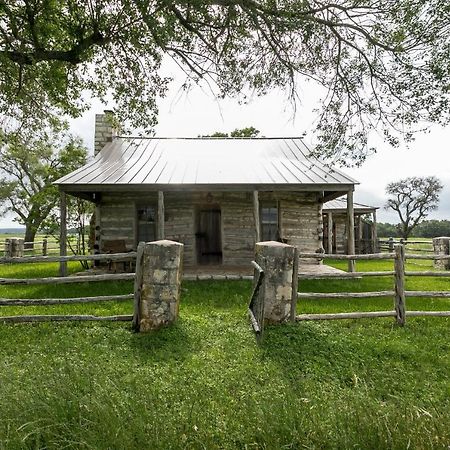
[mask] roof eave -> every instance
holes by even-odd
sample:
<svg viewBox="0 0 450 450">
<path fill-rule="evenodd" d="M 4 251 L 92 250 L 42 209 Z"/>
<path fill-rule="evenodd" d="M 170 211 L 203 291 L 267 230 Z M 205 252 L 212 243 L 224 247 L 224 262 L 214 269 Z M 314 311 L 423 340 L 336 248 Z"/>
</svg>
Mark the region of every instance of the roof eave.
<svg viewBox="0 0 450 450">
<path fill-rule="evenodd" d="M 340 192 L 344 193 L 354 188 L 354 183 L 342 184 L 280 184 L 229 184 L 225 183 L 221 184 L 71 184 L 54 182 L 61 191 L 68 192 L 126 192 L 163 191 L 253 191 L 257 190 L 264 191 L 294 191 L 317 192 L 325 191 L 328 192 Z"/>
</svg>

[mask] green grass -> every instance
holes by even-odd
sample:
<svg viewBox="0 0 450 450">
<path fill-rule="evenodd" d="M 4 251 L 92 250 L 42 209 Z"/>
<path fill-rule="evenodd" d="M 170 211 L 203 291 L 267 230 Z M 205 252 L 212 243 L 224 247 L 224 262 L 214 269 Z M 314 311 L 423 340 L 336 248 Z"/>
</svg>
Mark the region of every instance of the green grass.
<svg viewBox="0 0 450 450">
<path fill-rule="evenodd" d="M 0 324 L 0 449 L 191 449 L 296 449 L 301 448 L 448 449 L 450 442 L 450 359 L 449 318 L 410 318 L 404 328 L 396 327 L 391 319 L 350 320 L 331 322 L 311 322 L 268 327 L 263 345 L 258 346 L 250 329 L 246 309 L 251 289 L 251 282 L 183 282 L 180 318 L 174 326 L 150 334 L 133 334 L 125 323 L 100 323 Z M 132 283 L 98 283 L 89 284 L 22 287 L 0 286 L 0 297 L 58 297 L 132 292 Z M 299 302 L 299 312 L 335 312 L 368 309 L 392 309 L 392 300 L 371 299 L 367 300 L 317 300 Z M 301 291 L 361 291 L 393 288 L 391 278 L 369 278 L 360 280 L 301 281 Z M 2 308 L 1 314 L 75 312 L 96 314 L 131 313 L 131 302 L 113 303 L 33 308 Z M 2 276 L 53 276 L 57 271 L 57 264 L 1 266 Z M 448 279 L 407 279 L 408 289 L 449 289 Z M 449 300 L 409 299 L 407 307 L 418 309 L 450 309 Z M 358 263 L 358 269 L 389 270 L 393 263 Z"/>
</svg>

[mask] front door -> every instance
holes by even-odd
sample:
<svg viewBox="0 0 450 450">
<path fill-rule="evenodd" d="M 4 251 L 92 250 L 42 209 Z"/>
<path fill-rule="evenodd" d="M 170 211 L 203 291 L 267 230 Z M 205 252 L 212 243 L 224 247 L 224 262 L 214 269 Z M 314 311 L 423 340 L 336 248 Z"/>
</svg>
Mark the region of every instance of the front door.
<svg viewBox="0 0 450 450">
<path fill-rule="evenodd" d="M 196 237 L 197 245 L 197 260 L 199 264 L 218 264 L 222 263 L 221 221 L 221 209 L 207 209 L 205 210 L 200 210 L 198 214 L 198 221 Z"/>
</svg>

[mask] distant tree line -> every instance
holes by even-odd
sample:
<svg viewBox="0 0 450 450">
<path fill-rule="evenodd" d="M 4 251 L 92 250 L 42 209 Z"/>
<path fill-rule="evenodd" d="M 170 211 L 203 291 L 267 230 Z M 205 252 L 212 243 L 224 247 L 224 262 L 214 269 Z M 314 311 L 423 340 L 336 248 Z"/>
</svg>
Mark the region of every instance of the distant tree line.
<svg viewBox="0 0 450 450">
<path fill-rule="evenodd" d="M 423 237 L 430 238 L 440 236 L 450 236 L 450 220 L 425 220 L 416 226 L 414 230 L 414 237 Z M 377 223 L 377 232 L 379 237 L 401 237 L 401 231 L 398 224 L 384 223 Z"/>
</svg>

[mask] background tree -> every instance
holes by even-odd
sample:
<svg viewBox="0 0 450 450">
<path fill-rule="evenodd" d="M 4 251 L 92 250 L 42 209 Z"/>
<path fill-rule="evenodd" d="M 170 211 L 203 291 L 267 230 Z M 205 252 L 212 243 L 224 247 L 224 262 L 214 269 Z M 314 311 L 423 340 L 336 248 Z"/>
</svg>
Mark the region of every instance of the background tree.
<svg viewBox="0 0 450 450">
<path fill-rule="evenodd" d="M 400 221 L 399 228 L 401 237 L 407 239 L 416 226 L 427 216 L 430 211 L 437 209 L 439 200 L 439 194 L 443 187 L 442 183 L 435 177 L 431 176 L 429 177 L 412 177 L 388 184 L 386 188 L 386 192 L 389 197 L 385 206 L 386 209 L 392 209 L 398 213 Z"/>
<path fill-rule="evenodd" d="M 51 183 L 64 175 L 78 168 L 86 162 L 87 152 L 81 141 L 67 134 L 64 130 L 58 129 L 54 130 L 42 130 L 38 133 L 34 130 L 23 130 L 10 134 L 0 142 L 0 208 L 0 215 L 10 211 L 16 216 L 16 220 L 25 226 L 25 242 L 33 242 L 37 232 L 54 207 L 59 203 L 59 197 L 58 188 Z"/>
<path fill-rule="evenodd" d="M 216 137 L 220 138 L 233 137 L 247 137 L 249 138 L 254 137 L 258 137 L 260 133 L 261 132 L 254 127 L 252 126 L 240 129 L 236 129 L 229 133 L 218 131 L 208 135 L 198 136 L 201 137 Z"/>
<path fill-rule="evenodd" d="M 75 255 L 83 255 L 88 253 L 89 247 L 93 248 L 93 242 L 89 242 L 89 237 L 91 230 L 91 225 L 96 223 L 94 215 L 95 207 L 93 203 L 80 198 L 68 195 L 66 198 L 67 213 L 66 222 L 67 229 L 70 234 L 67 240 L 68 249 Z M 40 228 L 45 234 L 53 236 L 59 244 L 60 239 L 60 233 L 61 225 L 59 208 L 54 207 L 43 221 Z M 89 268 L 89 261 L 80 261 L 81 266 L 85 269 Z"/>
<path fill-rule="evenodd" d="M 425 220 L 419 223 L 414 232 L 414 235 L 418 237 L 424 237 L 429 238 L 441 236 L 450 236 L 450 220 Z"/>
<path fill-rule="evenodd" d="M 377 225 L 377 233 L 378 237 L 400 237 L 399 232 L 398 226 L 394 224 L 378 222 Z"/>
<path fill-rule="evenodd" d="M 450 50 L 450 28 L 448 0 L 388 0 L 365 2 L 346 0 L 327 2 L 320 0 L 276 2 L 272 0 L 181 0 L 175 1 L 149 0 L 0 0 L 0 114 L 20 121 L 39 116 L 51 110 L 77 116 L 86 108 L 89 95 L 104 99 L 110 94 L 116 103 L 115 112 L 121 122 L 130 117 L 133 126 L 150 128 L 155 124 L 157 115 L 156 99 L 166 93 L 169 79 L 160 74 L 163 57 L 170 58 L 183 69 L 190 81 L 206 83 L 217 96 L 233 95 L 246 102 L 248 93 L 264 94 L 271 88 L 286 88 L 292 98 L 297 98 L 298 84 L 310 81 L 324 88 L 316 125 L 318 140 L 316 152 L 342 162 L 361 162 L 369 150 L 367 140 L 371 130 L 381 131 L 392 145 L 397 145 L 400 135 L 410 138 L 417 125 L 427 121 L 448 123 L 450 118 L 449 103 L 450 68 L 448 61 Z"/>
</svg>

